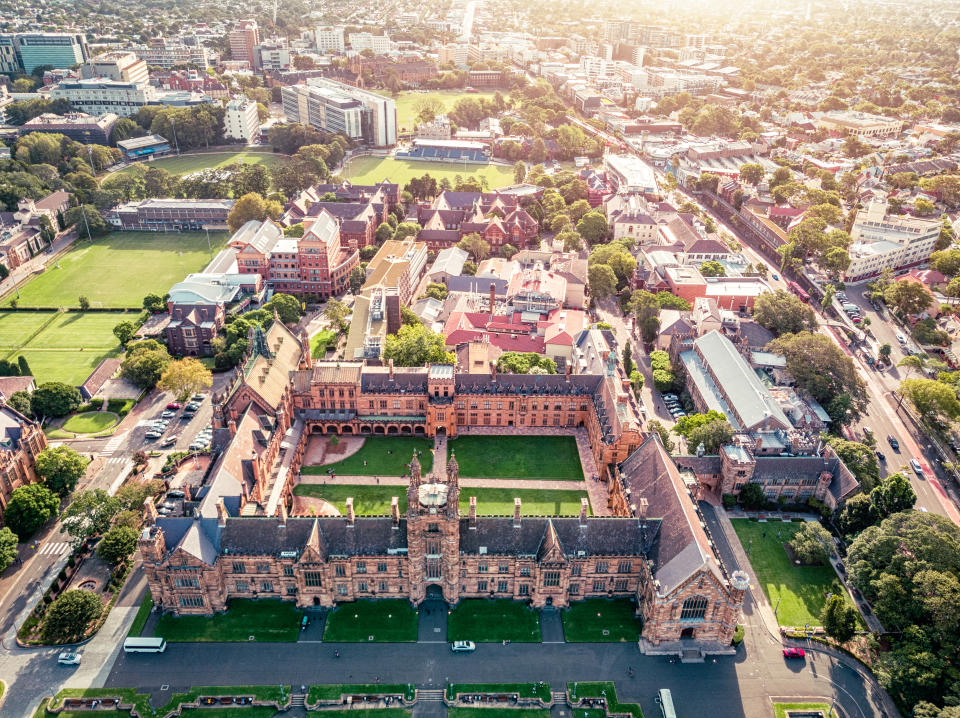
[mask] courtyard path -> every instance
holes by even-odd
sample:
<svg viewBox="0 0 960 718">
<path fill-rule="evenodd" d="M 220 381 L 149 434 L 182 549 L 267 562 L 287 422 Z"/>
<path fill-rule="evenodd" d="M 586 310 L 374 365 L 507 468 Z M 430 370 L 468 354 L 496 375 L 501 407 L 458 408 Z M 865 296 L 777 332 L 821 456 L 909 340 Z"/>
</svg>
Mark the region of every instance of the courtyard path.
<svg viewBox="0 0 960 718">
<path fill-rule="evenodd" d="M 459 483 L 462 488 L 484 488 L 583 491 L 587 489 L 586 482 L 580 481 L 556 480 L 538 480 L 511 478 L 496 479 L 492 478 L 460 478 Z M 301 475 L 299 480 L 301 484 L 330 485 L 362 485 L 407 486 L 409 482 L 408 478 L 393 476 L 371 476 L 341 475 L 337 474 L 335 478 L 325 475 Z M 605 497 L 602 502 L 605 506 Z"/>
</svg>

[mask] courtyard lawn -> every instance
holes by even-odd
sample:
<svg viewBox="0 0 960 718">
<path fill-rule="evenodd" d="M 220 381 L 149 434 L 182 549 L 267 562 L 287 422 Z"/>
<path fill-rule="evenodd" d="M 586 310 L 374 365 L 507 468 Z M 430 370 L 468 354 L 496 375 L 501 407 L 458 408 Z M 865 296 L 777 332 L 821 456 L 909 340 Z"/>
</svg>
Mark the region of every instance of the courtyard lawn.
<svg viewBox="0 0 960 718">
<path fill-rule="evenodd" d="M 746 519 L 733 519 L 732 524 L 745 551 L 749 550 L 749 560 L 772 607 L 779 605 L 777 616 L 779 625 L 803 627 L 807 624 L 819 626 L 821 612 L 826 600 L 826 594 L 832 592 L 847 596 L 846 591 L 842 590 L 836 573 L 829 564 L 821 566 L 794 566 L 783 547 L 803 525 L 799 523 L 772 521 L 763 523 Z"/>
<path fill-rule="evenodd" d="M 324 633 L 324 642 L 416 642 L 418 632 L 418 614 L 408 601 L 396 599 L 385 600 L 361 600 L 354 602 L 341 604 L 333 611 L 327 615 Z M 374 573 L 369 581 L 376 579 Z"/>
<path fill-rule="evenodd" d="M 460 99 L 469 98 L 478 99 L 490 99 L 494 98 L 494 92 L 482 92 L 468 93 L 458 89 L 449 91 L 437 91 L 419 92 L 413 91 L 401 92 L 394 95 L 387 92 L 378 93 L 388 96 L 396 101 L 398 132 L 413 131 L 416 125 L 416 104 L 423 99 L 435 99 L 444 104 L 444 112 L 449 112 Z"/>
<path fill-rule="evenodd" d="M 432 440 L 421 437 L 398 437 L 373 436 L 365 438 L 360 450 L 342 460 L 320 466 L 306 466 L 301 468 L 301 474 L 327 474 L 329 468 L 339 475 L 384 476 L 400 476 L 410 471 L 405 467 L 411 460 L 415 449 L 420 451 L 419 460 L 423 475 L 428 474 L 433 468 Z"/>
<path fill-rule="evenodd" d="M 449 641 L 466 640 L 477 642 L 500 642 L 506 640 L 514 642 L 539 642 L 541 638 L 538 613 L 520 602 L 505 600 L 469 599 L 462 601 L 449 613 L 447 631 Z"/>
<path fill-rule="evenodd" d="M 415 686 L 411 684 L 327 684 L 323 685 L 310 685 L 306 702 L 311 705 L 320 700 L 332 700 L 339 701 L 343 695 L 395 694 L 404 695 L 407 700 L 413 700 L 415 696 Z"/>
<path fill-rule="evenodd" d="M 275 701 L 283 705 L 291 696 L 291 685 L 282 686 L 255 686 L 193 687 L 187 692 L 170 694 L 166 703 L 157 707 L 153 707 L 150 693 L 142 693 L 132 688 L 63 688 L 49 702 L 49 706 L 56 707 L 62 705 L 65 700 L 72 698 L 118 698 L 122 703 L 132 705 L 135 713 L 143 718 L 159 718 L 166 715 L 183 703 L 191 703 L 203 696 L 253 696 L 255 700 L 266 701 Z M 245 716 L 252 711 L 251 715 L 263 716 L 255 706 L 236 706 L 232 708 L 221 707 L 201 709 L 203 715 L 211 714 Z M 44 700 L 34 717 L 59 715 L 64 716 L 84 716 L 90 713 L 89 709 L 80 711 L 55 713 L 46 710 L 48 703 Z M 234 710 L 233 714 L 219 712 L 221 711 Z"/>
<path fill-rule="evenodd" d="M 150 590 L 148 589 L 128 632 L 128 637 L 139 637 L 143 630 L 154 606 Z"/>
<path fill-rule="evenodd" d="M 332 329 L 325 329 L 310 337 L 311 353 L 312 359 L 324 359 L 328 348 L 336 348 L 338 336 Z"/>
<path fill-rule="evenodd" d="M 522 698 L 539 698 L 545 702 L 549 702 L 551 698 L 550 684 L 543 682 L 536 683 L 472 684 L 447 684 L 446 695 L 450 700 L 454 700 L 457 694 L 488 693 L 515 693 Z"/>
<path fill-rule="evenodd" d="M 184 709 L 179 713 L 179 718 L 270 718 L 277 714 L 277 710 L 270 706 L 233 706 L 231 707 L 223 707 Z"/>
<path fill-rule="evenodd" d="M 262 164 L 269 168 L 285 163 L 289 161 L 287 156 L 267 151 L 257 152 L 244 150 L 235 152 L 222 152 L 189 154 L 178 156 L 168 156 L 141 163 L 145 168 L 154 167 L 162 168 L 174 175 L 189 174 L 203 169 L 219 167 L 235 163 L 256 164 Z M 129 173 L 134 165 L 119 171 Z"/>
<path fill-rule="evenodd" d="M 89 434 L 103 431 L 111 427 L 119 420 L 119 416 L 109 411 L 92 411 L 69 416 L 63 424 L 61 428 L 66 431 L 72 432 L 76 434 Z"/>
<path fill-rule="evenodd" d="M 819 711 L 820 715 L 831 718 L 837 718 L 838 714 L 835 710 L 831 712 L 831 706 L 825 703 L 774 703 L 775 718 L 789 718 L 786 712 L 808 712 L 815 713 Z"/>
<path fill-rule="evenodd" d="M 226 232 L 211 232 L 209 251 L 205 232 L 114 232 L 92 241 L 78 241 L 69 252 L 47 267 L 44 272 L 20 287 L 19 307 L 78 307 L 80 295 L 86 296 L 92 307 L 139 308 L 145 295 L 151 293 L 162 295 L 189 273 L 201 270 L 226 241 Z M 4 301 L 7 306 L 16 295 L 8 295 Z"/>
<path fill-rule="evenodd" d="M 551 714 L 550 709 L 510 708 L 450 708 L 447 712 L 447 718 L 549 718 Z"/>
<path fill-rule="evenodd" d="M 373 184 L 387 180 L 404 186 L 412 179 L 428 174 L 438 180 L 446 178 L 453 182 L 458 175 L 464 179 L 472 177 L 486 177 L 491 190 L 498 189 L 513 184 L 513 165 L 479 164 L 472 164 L 405 160 L 388 157 L 361 156 L 352 159 L 340 175 L 355 184 Z"/>
<path fill-rule="evenodd" d="M 184 616 L 176 617 L 171 614 L 161 615 L 155 630 L 155 636 L 164 638 L 169 642 L 247 642 L 252 635 L 254 641 L 279 642 L 295 642 L 298 638 L 302 613 L 293 603 L 279 600 L 260 600 L 234 599 L 229 602 L 227 612 L 210 617 L 200 616 Z"/>
<path fill-rule="evenodd" d="M 635 718 L 643 718 L 643 714 L 639 704 L 631 703 L 619 703 L 614 682 L 610 681 L 607 682 L 587 682 L 567 683 L 568 694 L 573 702 L 583 698 L 606 697 L 608 713 L 629 713 Z"/>
<path fill-rule="evenodd" d="M 469 511 L 469 497 L 476 496 L 478 515 L 513 515 L 514 498 L 521 498 L 521 514 L 529 516 L 570 516 L 579 515 L 581 498 L 588 498 L 587 493 L 582 491 L 562 491 L 527 489 L 505 489 L 460 487 L 460 508 L 462 515 Z M 400 513 L 407 511 L 406 487 L 393 485 L 379 486 L 332 484 L 298 484 L 294 489 L 294 495 L 318 498 L 322 498 L 335 505 L 342 515 L 346 513 L 345 501 L 349 497 L 354 497 L 354 510 L 357 515 L 374 516 L 390 516 L 391 498 L 397 496 Z"/>
<path fill-rule="evenodd" d="M 584 477 L 575 438 L 570 436 L 511 435 L 465 435 L 449 441 L 449 451 L 456 455 L 461 476 L 475 478 L 505 478 L 582 481 Z"/>
<path fill-rule="evenodd" d="M 589 599 L 584 601 L 572 603 L 569 608 L 563 610 L 562 617 L 565 641 L 570 642 L 636 642 L 642 629 L 642 621 L 635 614 L 636 605 L 628 600 Z"/>
</svg>

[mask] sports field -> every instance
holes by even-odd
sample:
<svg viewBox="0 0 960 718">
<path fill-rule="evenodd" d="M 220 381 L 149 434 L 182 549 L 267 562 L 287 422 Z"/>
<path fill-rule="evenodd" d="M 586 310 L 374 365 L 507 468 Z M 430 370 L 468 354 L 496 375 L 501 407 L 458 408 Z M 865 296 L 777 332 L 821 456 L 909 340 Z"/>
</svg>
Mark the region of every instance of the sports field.
<svg viewBox="0 0 960 718">
<path fill-rule="evenodd" d="M 266 151 L 262 152 L 254 152 L 245 151 L 228 152 L 203 153 L 164 157 L 148 162 L 142 163 L 144 167 L 155 166 L 166 170 L 172 174 L 177 175 L 187 174 L 207 168 L 219 167 L 235 163 L 262 164 L 269 168 L 288 161 L 287 156 Z M 130 172 L 132 166 L 119 171 L 123 172 Z"/>
<path fill-rule="evenodd" d="M 93 307 L 122 308 L 140 308 L 145 295 L 152 293 L 162 295 L 189 273 L 200 271 L 223 245 L 228 237 L 222 232 L 210 232 L 210 251 L 205 232 L 114 232 L 92 241 L 78 241 L 68 253 L 47 267 L 46 271 L 20 287 L 18 302 L 19 307 L 78 307 L 80 295 L 85 295 Z M 17 294 L 10 294 L 3 301 L 7 307 Z"/>
<path fill-rule="evenodd" d="M 410 179 L 428 174 L 439 180 L 446 178 L 453 182 L 458 175 L 464 179 L 471 177 L 486 177 L 491 190 L 513 184 L 513 167 L 508 165 L 486 165 L 402 160 L 391 158 L 363 156 L 353 159 L 340 175 L 355 184 L 372 184 L 387 180 L 404 186 Z"/>
<path fill-rule="evenodd" d="M 0 358 L 14 360 L 21 355 L 26 358 L 37 384 L 52 381 L 60 381 L 73 385 L 82 383 L 102 359 L 117 356 L 120 352 L 119 342 L 112 332 L 114 326 L 124 320 L 133 321 L 137 316 L 132 313 L 110 312 L 67 313 L 55 312 L 0 312 Z"/>
<path fill-rule="evenodd" d="M 494 98 L 494 92 L 483 92 L 469 93 L 459 90 L 439 91 L 419 92 L 413 91 L 403 92 L 393 95 L 387 92 L 379 93 L 393 98 L 397 106 L 397 115 L 398 131 L 402 132 L 415 130 L 416 116 L 417 112 L 415 108 L 418 102 L 426 98 L 438 100 L 443 103 L 445 112 L 452 110 L 457 101 L 464 98 L 483 99 L 490 99 Z"/>
</svg>

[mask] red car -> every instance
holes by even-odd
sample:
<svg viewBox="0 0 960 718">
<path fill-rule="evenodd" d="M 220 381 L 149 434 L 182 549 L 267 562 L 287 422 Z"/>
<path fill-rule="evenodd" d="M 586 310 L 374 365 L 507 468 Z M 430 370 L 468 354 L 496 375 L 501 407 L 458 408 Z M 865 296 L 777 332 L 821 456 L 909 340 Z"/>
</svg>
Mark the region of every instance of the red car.
<svg viewBox="0 0 960 718">
<path fill-rule="evenodd" d="M 805 654 L 804 650 L 800 648 L 790 647 L 792 648 L 783 648 L 783 656 L 786 658 L 804 658 Z"/>
<path fill-rule="evenodd" d="M 172 402 L 168 404 L 167 403 L 166 408 L 168 410 L 178 410 L 181 408 L 181 404 L 176 402 Z"/>
</svg>

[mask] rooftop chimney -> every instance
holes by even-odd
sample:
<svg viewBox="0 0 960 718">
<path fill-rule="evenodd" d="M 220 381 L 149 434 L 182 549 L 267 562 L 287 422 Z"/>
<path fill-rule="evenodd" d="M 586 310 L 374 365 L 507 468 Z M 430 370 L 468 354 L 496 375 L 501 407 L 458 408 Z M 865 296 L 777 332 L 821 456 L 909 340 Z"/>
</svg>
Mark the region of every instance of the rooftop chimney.
<svg viewBox="0 0 960 718">
<path fill-rule="evenodd" d="M 393 496 L 391 499 L 391 511 L 393 526 L 394 530 L 399 528 L 400 513 L 399 510 L 399 500 L 397 496 Z"/>
<path fill-rule="evenodd" d="M 218 527 L 224 528 L 226 524 L 227 514 L 228 516 L 225 506 L 223 496 L 218 499 L 216 506 L 217 508 L 217 517 Z"/>
<path fill-rule="evenodd" d="M 521 499 L 518 497 L 514 499 L 514 527 L 519 527 L 521 523 Z"/>
<path fill-rule="evenodd" d="M 648 508 L 648 500 L 645 498 L 640 498 L 638 504 L 637 516 L 643 520 L 646 520 L 647 516 Z"/>
<path fill-rule="evenodd" d="M 496 289 L 495 285 L 492 281 L 489 286 L 489 306 L 491 319 L 493 318 L 495 309 L 495 301 Z"/>
<path fill-rule="evenodd" d="M 581 527 L 586 527 L 589 506 L 588 499 L 584 497 L 585 498 L 581 498 L 579 521 Z"/>
<path fill-rule="evenodd" d="M 496 361 L 490 361 L 490 370 L 491 380 L 495 382 L 497 379 L 497 370 Z"/>
<path fill-rule="evenodd" d="M 346 499 L 347 523 L 348 527 L 353 527 L 355 523 L 354 501 L 353 497 L 349 497 Z"/>
<path fill-rule="evenodd" d="M 390 382 L 394 380 L 394 363 L 392 358 L 388 360 L 389 378 Z"/>
<path fill-rule="evenodd" d="M 566 365 L 565 371 L 566 381 L 569 382 L 572 372 L 572 362 L 567 362 Z"/>
<path fill-rule="evenodd" d="M 468 525 L 470 530 L 476 530 L 477 526 L 477 500 L 475 496 L 471 496 L 469 499 L 469 520 Z"/>
<path fill-rule="evenodd" d="M 145 526 L 153 526 L 158 518 L 158 514 L 156 506 L 154 503 L 152 498 L 149 497 L 144 500 L 143 511 L 143 521 Z"/>
<path fill-rule="evenodd" d="M 227 427 L 230 433 L 231 438 L 236 435 L 237 431 L 236 421 L 232 417 L 228 422 Z"/>
</svg>

